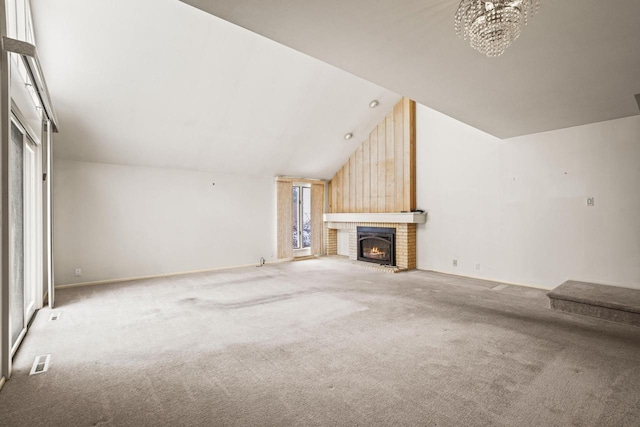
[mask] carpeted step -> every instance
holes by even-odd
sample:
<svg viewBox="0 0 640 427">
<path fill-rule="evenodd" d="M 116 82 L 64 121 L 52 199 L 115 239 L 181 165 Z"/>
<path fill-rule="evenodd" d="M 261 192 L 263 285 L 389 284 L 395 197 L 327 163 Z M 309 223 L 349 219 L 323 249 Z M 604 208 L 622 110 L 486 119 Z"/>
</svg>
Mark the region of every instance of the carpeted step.
<svg viewBox="0 0 640 427">
<path fill-rule="evenodd" d="M 566 312 L 594 317 L 617 322 L 624 323 L 640 327 L 640 290 L 603 285 L 574 281 L 567 281 L 548 293 L 551 308 Z"/>
</svg>

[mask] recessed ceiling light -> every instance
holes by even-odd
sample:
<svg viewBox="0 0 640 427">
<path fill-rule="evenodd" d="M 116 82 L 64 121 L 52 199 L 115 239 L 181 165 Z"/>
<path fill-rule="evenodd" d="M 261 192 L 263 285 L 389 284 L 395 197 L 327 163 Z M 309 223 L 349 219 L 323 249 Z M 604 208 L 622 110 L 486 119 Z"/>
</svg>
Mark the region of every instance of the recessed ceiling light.
<svg viewBox="0 0 640 427">
<path fill-rule="evenodd" d="M 375 100 L 373 100 L 369 103 L 369 107 L 371 108 L 375 108 L 379 105 L 379 101 L 374 99 Z"/>
<path fill-rule="evenodd" d="M 353 137 L 353 133 L 348 133 L 344 135 L 344 139 L 347 140 L 351 139 Z"/>
</svg>

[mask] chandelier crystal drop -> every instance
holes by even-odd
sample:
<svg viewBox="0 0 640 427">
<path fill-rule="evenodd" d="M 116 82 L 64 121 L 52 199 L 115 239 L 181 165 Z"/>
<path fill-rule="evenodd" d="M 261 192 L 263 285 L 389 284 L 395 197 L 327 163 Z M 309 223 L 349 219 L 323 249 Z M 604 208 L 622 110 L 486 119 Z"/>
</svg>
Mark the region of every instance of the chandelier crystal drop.
<svg viewBox="0 0 640 427">
<path fill-rule="evenodd" d="M 540 0 L 462 0 L 455 14 L 455 29 L 458 36 L 470 41 L 471 46 L 475 49 L 489 57 L 499 57 L 511 43 L 519 37 L 522 29 L 533 15 L 539 10 Z"/>
</svg>

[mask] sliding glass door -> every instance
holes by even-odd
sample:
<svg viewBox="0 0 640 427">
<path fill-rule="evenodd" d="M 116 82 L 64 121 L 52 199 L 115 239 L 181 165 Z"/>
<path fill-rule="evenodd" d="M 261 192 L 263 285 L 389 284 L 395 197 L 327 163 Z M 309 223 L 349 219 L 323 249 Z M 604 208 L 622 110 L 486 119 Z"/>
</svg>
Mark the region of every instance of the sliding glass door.
<svg viewBox="0 0 640 427">
<path fill-rule="evenodd" d="M 23 129 L 16 123 L 11 121 L 11 138 L 9 150 L 9 200 L 10 212 L 9 249 L 10 265 L 9 272 L 10 290 L 9 294 L 11 343 L 11 354 L 15 352 L 22 338 L 26 332 L 26 328 L 36 309 L 37 287 L 37 239 L 36 192 L 37 180 L 35 144 L 31 140 Z"/>
<path fill-rule="evenodd" d="M 10 312 L 11 346 L 13 355 L 19 342 L 26 330 L 24 303 L 25 299 L 24 286 L 24 189 L 23 184 L 24 164 L 23 160 L 24 154 L 24 132 L 12 121 L 11 126 L 11 141 L 9 149 L 9 197 L 11 229 L 10 227 L 9 243 L 10 269 L 9 273 L 10 287 Z"/>
</svg>

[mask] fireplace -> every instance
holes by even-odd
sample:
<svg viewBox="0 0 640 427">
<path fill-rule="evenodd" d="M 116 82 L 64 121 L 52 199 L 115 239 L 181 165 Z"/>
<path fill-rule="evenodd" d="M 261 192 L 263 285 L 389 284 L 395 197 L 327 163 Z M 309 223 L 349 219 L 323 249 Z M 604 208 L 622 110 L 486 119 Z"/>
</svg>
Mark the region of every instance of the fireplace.
<svg viewBox="0 0 640 427">
<path fill-rule="evenodd" d="M 395 236 L 396 232 L 395 228 L 367 227 L 357 227 L 357 259 L 360 261 L 372 262 L 378 264 L 396 266 L 395 251 Z"/>
</svg>

